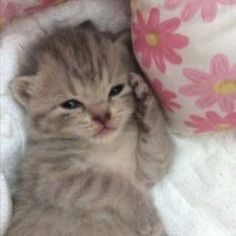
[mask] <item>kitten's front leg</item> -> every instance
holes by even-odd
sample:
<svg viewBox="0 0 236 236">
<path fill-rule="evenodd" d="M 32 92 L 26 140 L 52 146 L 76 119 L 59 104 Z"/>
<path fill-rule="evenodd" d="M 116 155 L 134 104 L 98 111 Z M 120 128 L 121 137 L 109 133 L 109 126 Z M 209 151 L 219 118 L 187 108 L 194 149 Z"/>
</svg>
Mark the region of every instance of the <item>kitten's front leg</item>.
<svg viewBox="0 0 236 236">
<path fill-rule="evenodd" d="M 165 121 L 156 99 L 147 85 L 140 76 L 134 74 L 130 82 L 133 89 L 137 104 L 137 116 L 140 122 L 140 130 L 137 151 L 137 176 L 139 180 L 144 181 L 145 184 L 149 186 L 154 184 L 166 173 L 170 163 L 171 149 L 172 146 L 170 137 L 167 130 Z"/>
</svg>

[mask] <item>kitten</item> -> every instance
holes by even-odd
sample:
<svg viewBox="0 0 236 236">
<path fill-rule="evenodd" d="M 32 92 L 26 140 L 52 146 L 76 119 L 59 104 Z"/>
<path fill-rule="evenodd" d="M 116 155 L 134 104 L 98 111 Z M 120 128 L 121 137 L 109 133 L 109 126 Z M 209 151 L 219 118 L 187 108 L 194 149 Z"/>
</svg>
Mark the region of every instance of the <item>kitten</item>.
<svg viewBox="0 0 236 236">
<path fill-rule="evenodd" d="M 170 161 L 170 140 L 165 123 L 156 101 L 147 86 L 137 74 L 138 70 L 130 49 L 131 45 L 128 33 L 122 33 L 115 39 L 104 33 L 98 32 L 91 24 L 84 24 L 78 27 L 58 30 L 43 39 L 33 47 L 27 56 L 19 77 L 13 80 L 11 87 L 12 92 L 17 101 L 25 108 L 27 114 L 28 136 L 26 155 L 22 168 L 22 185 L 15 204 L 13 217 L 7 236 L 151 236 L 166 235 L 163 226 L 157 214 L 149 193 L 150 187 L 165 173 Z"/>
</svg>

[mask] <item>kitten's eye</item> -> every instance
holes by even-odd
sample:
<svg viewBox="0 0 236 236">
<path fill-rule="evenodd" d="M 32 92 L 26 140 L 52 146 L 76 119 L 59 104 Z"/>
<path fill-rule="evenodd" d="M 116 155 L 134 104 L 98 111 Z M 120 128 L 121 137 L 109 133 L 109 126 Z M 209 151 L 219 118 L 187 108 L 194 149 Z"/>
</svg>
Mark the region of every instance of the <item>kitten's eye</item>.
<svg viewBox="0 0 236 236">
<path fill-rule="evenodd" d="M 124 88 L 124 84 L 119 84 L 119 85 L 112 87 L 111 91 L 110 89 L 109 97 L 117 96 L 117 95 L 121 93 Z"/>
<path fill-rule="evenodd" d="M 62 107 L 66 109 L 76 109 L 82 106 L 82 105 L 79 101 L 75 99 L 70 99 L 72 100 L 68 100 L 61 104 Z"/>
</svg>

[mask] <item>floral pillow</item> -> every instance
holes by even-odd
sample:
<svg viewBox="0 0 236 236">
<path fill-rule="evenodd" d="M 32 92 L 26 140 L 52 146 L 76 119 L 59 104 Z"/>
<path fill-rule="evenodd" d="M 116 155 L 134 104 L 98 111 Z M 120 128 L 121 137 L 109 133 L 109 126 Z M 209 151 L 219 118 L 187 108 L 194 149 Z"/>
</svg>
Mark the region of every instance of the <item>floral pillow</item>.
<svg viewBox="0 0 236 236">
<path fill-rule="evenodd" d="M 39 11 L 43 10 L 48 7 L 57 4 L 67 1 L 65 0 L 0 0 L 0 30 L 4 28 L 7 23 L 14 17 L 16 16 L 32 14 Z"/>
<path fill-rule="evenodd" d="M 233 129 L 236 129 L 236 0 L 209 0 L 205 1 L 199 0 L 131 0 L 132 14 L 132 26 L 133 46 L 138 60 L 143 70 L 151 82 L 157 94 L 160 98 L 163 106 L 167 113 L 171 126 L 175 132 L 192 134 L 195 133 L 202 133 Z"/>
</svg>

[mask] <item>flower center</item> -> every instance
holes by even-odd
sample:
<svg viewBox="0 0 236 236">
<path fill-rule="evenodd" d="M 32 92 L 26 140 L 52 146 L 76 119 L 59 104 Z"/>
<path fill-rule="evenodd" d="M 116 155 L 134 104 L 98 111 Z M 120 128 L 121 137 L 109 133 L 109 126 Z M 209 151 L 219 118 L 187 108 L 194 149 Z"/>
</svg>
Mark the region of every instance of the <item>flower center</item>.
<svg viewBox="0 0 236 236">
<path fill-rule="evenodd" d="M 158 45 L 160 42 L 160 35 L 159 37 L 158 33 L 154 32 L 149 32 L 146 36 L 145 40 L 148 45 L 152 47 L 154 47 L 158 46 Z"/>
<path fill-rule="evenodd" d="M 218 82 L 215 85 L 214 83 L 213 89 L 215 92 L 221 95 L 226 95 L 234 93 L 236 93 L 236 80 L 232 80 L 228 79 L 230 80 L 226 80 Z"/>
<path fill-rule="evenodd" d="M 227 123 L 219 123 L 221 124 L 217 124 L 216 129 L 219 130 L 226 130 L 231 128 L 231 125 Z"/>
</svg>

